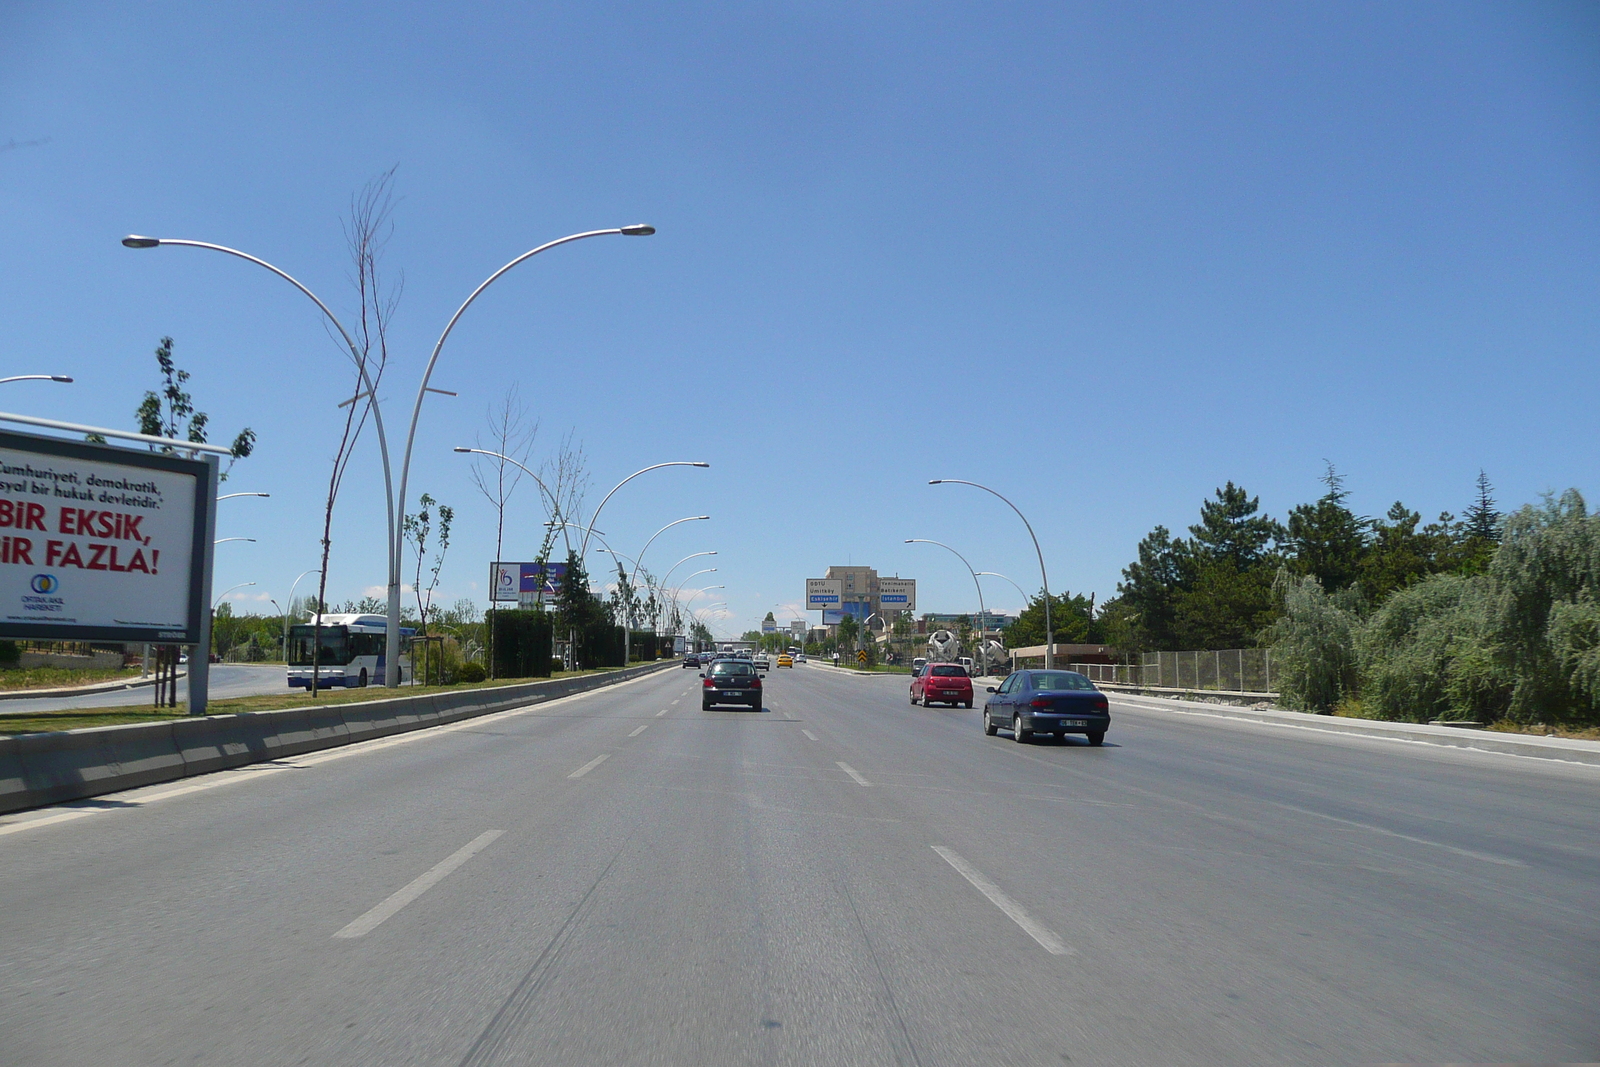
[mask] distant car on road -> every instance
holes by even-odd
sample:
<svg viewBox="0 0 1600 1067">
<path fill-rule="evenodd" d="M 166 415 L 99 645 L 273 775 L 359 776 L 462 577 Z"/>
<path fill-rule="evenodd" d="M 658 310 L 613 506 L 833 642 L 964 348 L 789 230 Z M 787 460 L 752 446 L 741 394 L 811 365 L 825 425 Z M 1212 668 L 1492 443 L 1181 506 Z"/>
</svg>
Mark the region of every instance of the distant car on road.
<svg viewBox="0 0 1600 1067">
<path fill-rule="evenodd" d="M 999 687 L 989 687 L 990 698 L 986 701 L 983 713 L 984 733 L 993 737 L 999 729 L 1011 729 L 1015 742 L 1026 743 L 1036 733 L 1050 733 L 1063 742 L 1068 734 L 1084 734 L 1092 746 L 1102 745 L 1110 721 L 1108 699 L 1085 675 L 1070 671 L 1029 669 L 1012 672 Z"/>
<path fill-rule="evenodd" d="M 765 671 L 769 669 L 769 662 L 767 654 L 763 653 L 755 656 L 754 663 L 759 671 Z"/>
<path fill-rule="evenodd" d="M 734 658 L 715 661 L 704 674 L 702 686 L 702 710 L 709 710 L 716 704 L 737 704 L 749 706 L 754 712 L 762 709 L 762 683 L 754 665 L 742 659 Z"/>
<path fill-rule="evenodd" d="M 926 706 L 942 703 L 954 706 L 959 703 L 968 708 L 972 708 L 974 697 L 970 677 L 966 668 L 958 664 L 938 663 L 925 666 L 915 671 L 910 686 L 910 702 L 914 705 L 920 703 Z"/>
<path fill-rule="evenodd" d="M 782 653 L 777 658 L 776 667 L 783 668 L 787 667 L 792 669 L 794 664 L 794 659 L 789 653 Z"/>
<path fill-rule="evenodd" d="M 682 662 L 683 668 L 694 668 L 699 666 L 701 659 L 698 654 L 691 653 L 685 655 Z"/>
</svg>

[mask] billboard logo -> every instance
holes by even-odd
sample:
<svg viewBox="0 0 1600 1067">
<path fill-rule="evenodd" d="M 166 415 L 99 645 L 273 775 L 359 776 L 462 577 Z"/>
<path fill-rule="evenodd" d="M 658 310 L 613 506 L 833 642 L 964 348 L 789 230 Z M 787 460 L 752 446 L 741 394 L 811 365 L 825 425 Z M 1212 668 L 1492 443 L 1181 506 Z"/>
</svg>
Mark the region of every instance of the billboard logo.
<svg viewBox="0 0 1600 1067">
<path fill-rule="evenodd" d="M 48 594 L 57 591 L 60 586 L 59 579 L 50 574 L 40 573 L 32 577 L 31 587 L 36 594 Z"/>
</svg>

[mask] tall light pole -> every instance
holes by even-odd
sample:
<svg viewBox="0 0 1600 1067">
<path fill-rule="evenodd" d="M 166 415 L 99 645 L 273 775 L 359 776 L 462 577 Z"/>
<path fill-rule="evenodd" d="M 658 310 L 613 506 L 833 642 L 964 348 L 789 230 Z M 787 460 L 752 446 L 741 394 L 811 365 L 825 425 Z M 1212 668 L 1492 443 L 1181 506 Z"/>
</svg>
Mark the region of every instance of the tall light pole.
<svg viewBox="0 0 1600 1067">
<path fill-rule="evenodd" d="M 71 383 L 75 380 L 71 376 L 38 374 L 27 374 L 0 378 L 0 384 L 22 381 L 37 380 L 45 380 L 60 383 Z"/>
<path fill-rule="evenodd" d="M 212 606 L 212 611 L 215 612 L 217 608 L 227 595 L 235 590 L 256 585 L 253 581 L 251 582 L 241 583 L 226 590 L 220 595 L 216 599 Z"/>
<path fill-rule="evenodd" d="M 320 574 L 320 569 L 311 569 L 300 573 L 292 584 L 288 600 L 291 610 L 295 590 L 300 580 L 313 573 Z M 286 622 L 285 632 L 287 640 L 287 615 Z M 320 605 L 318 605 L 318 614 L 320 614 Z"/>
<path fill-rule="evenodd" d="M 315 302 L 337 329 L 350 348 L 373 414 L 385 476 L 388 568 L 388 596 L 385 685 L 392 687 L 399 683 L 400 600 L 405 496 L 414 439 L 423 398 L 429 392 L 444 392 L 428 385 L 443 345 L 463 313 L 487 287 L 518 264 L 550 248 L 586 238 L 607 235 L 647 236 L 656 233 L 653 225 L 637 224 L 621 227 L 577 233 L 540 245 L 504 265 L 478 286 L 452 316 L 435 345 L 419 386 L 405 445 L 397 500 L 391 476 L 390 458 L 377 394 L 366 369 L 366 360 L 332 312 L 309 289 L 282 270 L 261 259 L 224 246 L 203 242 L 130 235 L 121 241 L 126 247 L 140 249 L 170 245 L 202 248 L 227 253 L 260 265 L 286 280 Z"/>
<path fill-rule="evenodd" d="M 229 499 L 243 497 L 249 497 L 268 498 L 272 494 L 265 492 L 238 492 L 221 495 L 217 498 L 219 501 Z"/>
<path fill-rule="evenodd" d="M 460 454 L 470 454 L 487 456 L 511 463 L 533 479 L 550 503 L 553 518 L 560 519 L 559 503 L 539 476 L 520 462 L 507 455 L 488 450 L 459 446 L 454 446 L 453 451 Z"/>
<path fill-rule="evenodd" d="M 585 556 L 589 533 L 593 531 L 593 527 L 605 505 L 616 492 L 636 477 L 653 470 L 676 466 L 688 466 L 708 469 L 710 463 L 701 461 L 669 461 L 652 465 L 635 472 L 616 484 L 605 496 L 592 514 L 589 525 L 579 549 L 579 557 Z"/>
<path fill-rule="evenodd" d="M 963 484 L 981 489 L 1000 499 L 1017 514 L 1024 523 L 1035 546 L 1041 571 L 1041 578 L 1044 596 L 1045 622 L 1045 669 L 1053 669 L 1053 658 L 1054 636 L 1051 624 L 1051 604 L 1044 558 L 1036 536 L 1026 517 L 1011 501 L 990 487 L 975 482 L 957 479 L 935 479 L 929 481 L 929 485 L 946 484 Z"/>
<path fill-rule="evenodd" d="M 984 576 L 993 576 L 1000 577 L 1012 585 L 1019 593 L 1023 598 L 1023 605 L 1025 608 L 1029 598 L 1027 593 L 1022 588 L 1019 584 L 1005 575 L 998 572 L 976 572 L 977 575 Z"/>
<path fill-rule="evenodd" d="M 673 564 L 663 576 L 661 583 L 664 587 L 667 580 L 675 569 L 683 563 L 691 559 L 703 556 L 717 555 L 717 550 L 708 550 L 689 554 Z"/>
<path fill-rule="evenodd" d="M 974 657 L 976 663 L 981 661 L 986 672 L 987 665 L 983 642 L 986 631 L 985 625 L 987 614 L 983 599 L 981 587 L 977 574 L 963 555 L 949 545 L 930 539 L 908 539 L 903 543 L 929 543 L 945 549 L 958 557 L 972 576 L 978 595 L 980 610 L 979 618 L 980 624 L 979 633 L 978 656 Z"/>
</svg>

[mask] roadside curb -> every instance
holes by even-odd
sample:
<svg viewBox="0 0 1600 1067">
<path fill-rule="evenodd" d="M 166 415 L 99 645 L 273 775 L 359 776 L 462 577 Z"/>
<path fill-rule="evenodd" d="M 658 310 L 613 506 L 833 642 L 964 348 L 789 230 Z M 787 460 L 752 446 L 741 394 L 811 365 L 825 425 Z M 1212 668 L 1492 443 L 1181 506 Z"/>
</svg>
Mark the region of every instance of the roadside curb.
<svg viewBox="0 0 1600 1067">
<path fill-rule="evenodd" d="M 167 722 L 122 725 L 0 737 L 0 814 L 80 799 L 344 745 L 512 709 L 634 680 L 680 664 L 670 660 L 580 677 L 357 703 L 175 719 Z"/>
<path fill-rule="evenodd" d="M 135 688 L 151 686 L 155 685 L 155 678 L 153 676 L 129 681 L 116 680 L 79 687 L 59 687 L 44 689 L 0 690 L 0 701 L 24 699 L 46 699 L 122 691 Z M 187 672 L 178 672 L 177 677 L 182 678 L 186 677 Z"/>
<path fill-rule="evenodd" d="M 1415 724 L 1324 716 L 1292 711 L 1279 711 L 1142 696 L 1137 699 L 1146 703 L 1135 703 L 1120 694 L 1107 693 L 1114 700 L 1142 710 L 1163 711 L 1179 714 L 1240 720 L 1294 729 L 1304 729 L 1369 737 L 1591 765 L 1600 765 L 1600 742 L 1573 739 L 1506 734 Z"/>
</svg>

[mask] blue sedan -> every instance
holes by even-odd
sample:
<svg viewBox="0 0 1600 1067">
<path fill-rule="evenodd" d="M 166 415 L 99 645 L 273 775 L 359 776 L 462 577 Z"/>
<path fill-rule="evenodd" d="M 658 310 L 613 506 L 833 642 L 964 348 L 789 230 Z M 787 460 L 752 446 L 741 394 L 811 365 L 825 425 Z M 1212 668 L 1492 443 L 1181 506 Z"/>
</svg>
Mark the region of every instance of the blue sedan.
<svg viewBox="0 0 1600 1067">
<path fill-rule="evenodd" d="M 1010 728 L 1017 743 L 1027 743 L 1035 733 L 1055 735 L 1058 740 L 1064 740 L 1067 734 L 1084 734 L 1090 745 L 1101 746 L 1110 721 L 1108 699 L 1086 676 L 1075 672 L 1056 670 L 1020 670 L 1012 673 L 997 687 L 988 687 L 990 697 L 984 705 L 983 722 L 985 735 L 994 736 L 1001 728 Z"/>
</svg>

